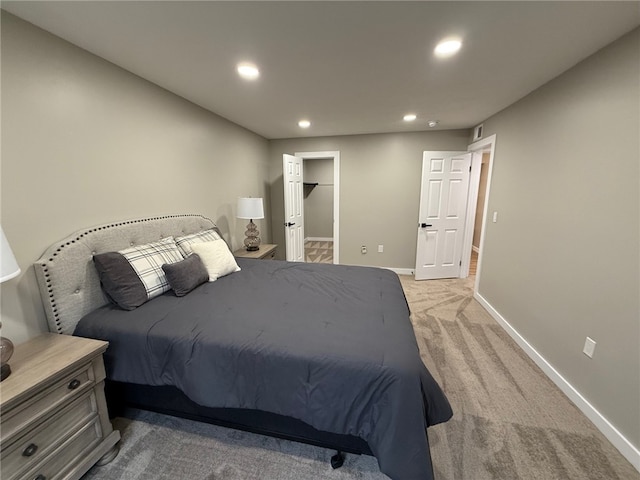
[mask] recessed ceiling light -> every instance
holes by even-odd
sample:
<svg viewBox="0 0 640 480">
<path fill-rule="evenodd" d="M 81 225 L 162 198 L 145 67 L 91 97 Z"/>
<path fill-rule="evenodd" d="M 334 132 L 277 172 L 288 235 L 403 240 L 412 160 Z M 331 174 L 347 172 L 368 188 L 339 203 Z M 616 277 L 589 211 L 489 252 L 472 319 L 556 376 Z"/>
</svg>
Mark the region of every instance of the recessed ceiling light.
<svg viewBox="0 0 640 480">
<path fill-rule="evenodd" d="M 241 77 L 249 80 L 253 80 L 258 78 L 260 74 L 259 70 L 254 64 L 248 63 L 241 63 L 237 65 L 237 72 Z"/>
<path fill-rule="evenodd" d="M 404 114 L 403 120 L 406 122 L 411 122 L 416 120 L 417 116 L 414 114 L 406 114 L 405 116 Z"/>
<path fill-rule="evenodd" d="M 307 120 L 300 120 L 298 123 L 299 127 L 304 128 L 309 128 L 311 124 L 311 122 Z"/>
<path fill-rule="evenodd" d="M 438 125 L 439 122 L 436 120 L 432 120 L 428 122 L 428 126 L 432 128 Z"/>
<path fill-rule="evenodd" d="M 449 39 L 441 41 L 435 48 L 434 51 L 435 55 L 441 58 L 446 58 L 454 55 L 460 50 L 462 43 L 459 39 Z"/>
</svg>

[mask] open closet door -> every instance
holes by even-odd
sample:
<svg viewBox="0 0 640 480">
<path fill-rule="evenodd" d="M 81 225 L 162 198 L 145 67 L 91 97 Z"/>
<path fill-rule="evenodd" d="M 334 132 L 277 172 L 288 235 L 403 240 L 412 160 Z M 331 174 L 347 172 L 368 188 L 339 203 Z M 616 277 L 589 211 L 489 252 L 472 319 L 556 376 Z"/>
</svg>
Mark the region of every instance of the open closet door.
<svg viewBox="0 0 640 480">
<path fill-rule="evenodd" d="M 286 260 L 291 261 L 304 262 L 304 219 L 303 196 L 303 171 L 302 158 L 284 154 L 283 157 L 283 170 L 284 190 L 285 220 L 284 224 L 285 230 Z"/>
</svg>

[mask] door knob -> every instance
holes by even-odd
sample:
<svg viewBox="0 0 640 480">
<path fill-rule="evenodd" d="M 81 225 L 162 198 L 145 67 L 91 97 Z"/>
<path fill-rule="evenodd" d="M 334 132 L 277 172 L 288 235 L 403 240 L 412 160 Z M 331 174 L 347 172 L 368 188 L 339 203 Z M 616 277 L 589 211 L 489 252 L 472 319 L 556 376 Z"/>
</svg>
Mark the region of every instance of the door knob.
<svg viewBox="0 0 640 480">
<path fill-rule="evenodd" d="M 421 223 L 420 226 L 421 228 L 432 227 L 432 225 L 431 224 Z"/>
<path fill-rule="evenodd" d="M 38 449 L 37 445 L 33 443 L 30 443 L 24 450 L 22 453 L 22 456 L 27 457 L 29 457 L 35 454 Z"/>
<path fill-rule="evenodd" d="M 284 224 L 284 225 L 288 227 L 296 225 L 295 224 L 295 222 L 291 223 L 292 222 L 288 222 Z"/>
<path fill-rule="evenodd" d="M 73 379 L 68 385 L 68 389 L 73 390 L 77 389 L 81 384 L 81 381 L 77 379 Z"/>
</svg>

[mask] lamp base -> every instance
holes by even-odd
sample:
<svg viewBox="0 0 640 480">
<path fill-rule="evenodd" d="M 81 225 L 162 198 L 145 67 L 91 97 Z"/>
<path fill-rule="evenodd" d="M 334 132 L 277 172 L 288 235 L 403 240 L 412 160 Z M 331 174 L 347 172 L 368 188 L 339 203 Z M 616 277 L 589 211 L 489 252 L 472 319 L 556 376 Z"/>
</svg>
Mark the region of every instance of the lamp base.
<svg viewBox="0 0 640 480">
<path fill-rule="evenodd" d="M 244 244 L 247 251 L 255 251 L 259 250 L 259 246 L 261 242 L 259 235 L 259 231 L 258 231 L 256 226 L 251 219 L 247 226 L 247 230 L 245 232 L 246 237 L 244 240 Z"/>
<path fill-rule="evenodd" d="M 0 336 L 0 363 L 1 367 L 0 374 L 0 381 L 1 381 L 8 377 L 11 373 L 11 369 L 8 363 L 14 351 L 14 346 L 12 342 L 7 337 Z M 0 326 L 1 328 L 1 321 Z"/>
<path fill-rule="evenodd" d="M 2 381 L 6 379 L 11 373 L 11 369 L 9 364 L 2 364 L 0 368 L 0 381 Z"/>
</svg>

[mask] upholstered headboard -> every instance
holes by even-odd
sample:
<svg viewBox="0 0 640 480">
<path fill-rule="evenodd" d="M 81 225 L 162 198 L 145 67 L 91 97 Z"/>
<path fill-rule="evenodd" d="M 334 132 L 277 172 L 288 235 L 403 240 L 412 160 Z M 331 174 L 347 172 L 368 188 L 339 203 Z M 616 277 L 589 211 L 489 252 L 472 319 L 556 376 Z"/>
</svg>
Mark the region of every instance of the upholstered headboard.
<svg viewBox="0 0 640 480">
<path fill-rule="evenodd" d="M 107 304 L 108 300 L 102 291 L 97 273 L 92 260 L 94 254 L 120 250 L 132 246 L 152 242 L 168 236 L 181 236 L 212 228 L 217 228 L 213 221 L 203 216 L 194 214 L 172 215 L 111 223 L 78 231 L 48 248 L 34 266 L 50 331 L 63 334 L 72 334 L 78 321 L 85 315 L 95 309 Z"/>
</svg>

